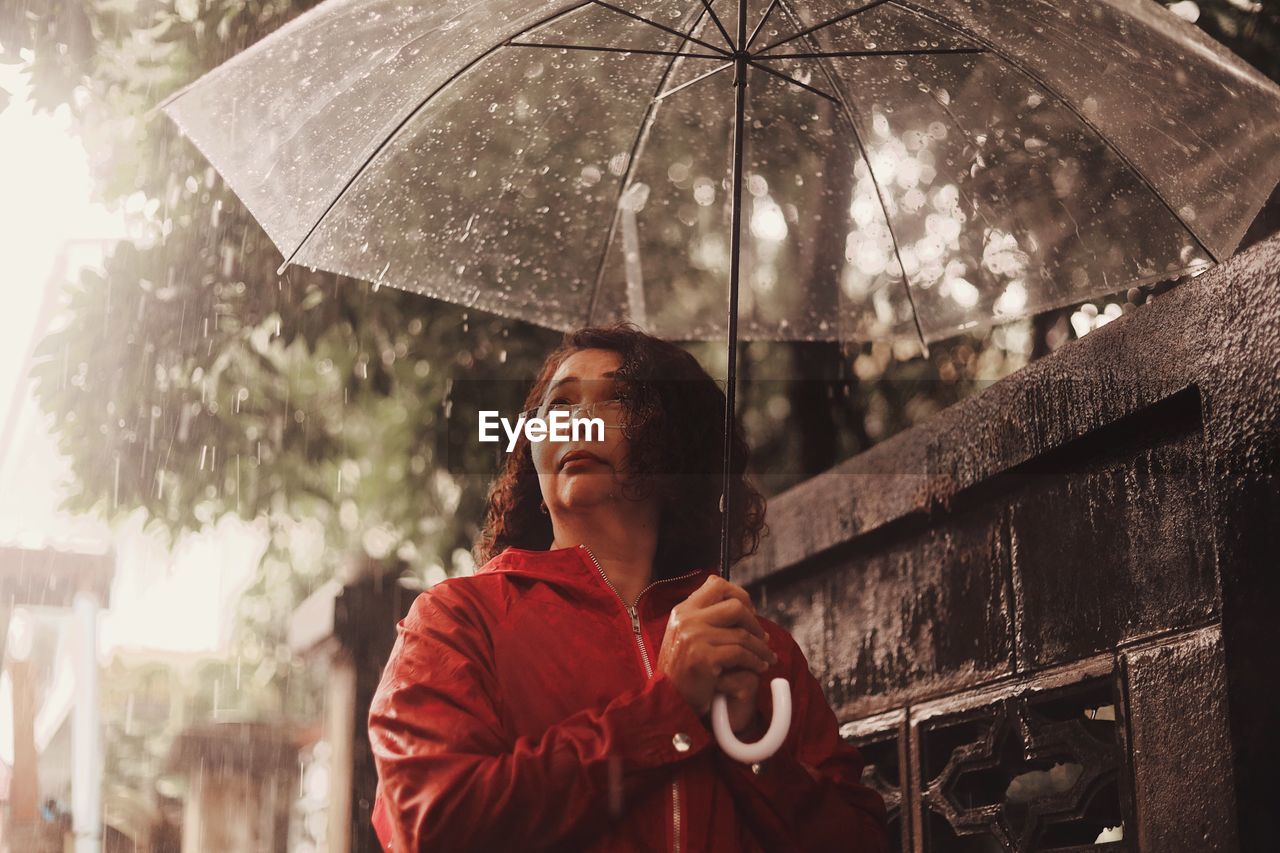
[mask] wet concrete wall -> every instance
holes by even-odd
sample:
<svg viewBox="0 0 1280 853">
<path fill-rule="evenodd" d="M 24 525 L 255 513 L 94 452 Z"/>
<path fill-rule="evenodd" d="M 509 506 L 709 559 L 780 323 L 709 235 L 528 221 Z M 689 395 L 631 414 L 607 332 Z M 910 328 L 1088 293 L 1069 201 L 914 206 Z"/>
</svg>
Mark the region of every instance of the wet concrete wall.
<svg viewBox="0 0 1280 853">
<path fill-rule="evenodd" d="M 772 500 L 762 551 L 734 570 L 768 615 L 792 630 L 844 725 L 871 763 L 866 776 L 890 801 L 902 850 L 1092 850 L 1280 850 L 1274 765 L 1280 753 L 1277 642 L 1280 636 L 1280 355 L 1280 241 L 1277 236 L 900 435 Z"/>
</svg>

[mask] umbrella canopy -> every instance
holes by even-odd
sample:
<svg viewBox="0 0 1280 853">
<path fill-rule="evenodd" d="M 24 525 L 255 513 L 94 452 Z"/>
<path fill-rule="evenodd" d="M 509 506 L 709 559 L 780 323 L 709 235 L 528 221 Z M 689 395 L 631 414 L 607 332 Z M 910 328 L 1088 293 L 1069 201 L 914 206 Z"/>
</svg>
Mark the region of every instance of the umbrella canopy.
<svg viewBox="0 0 1280 853">
<path fill-rule="evenodd" d="M 726 337 L 731 266 L 742 264 L 737 336 L 747 339 L 856 341 L 911 336 L 928 343 L 964 330 L 1200 270 L 1230 254 L 1280 176 L 1280 89 L 1201 32 L 1149 0 L 872 0 L 858 4 L 833 0 L 575 0 L 327 0 L 168 99 L 162 106 L 216 167 L 291 263 L 321 268 L 561 329 L 628 318 L 663 338 L 711 340 Z M 735 92 L 745 90 L 745 121 L 735 173 Z M 733 234 L 735 174 L 741 186 L 740 226 Z"/>
<path fill-rule="evenodd" d="M 737 339 L 853 341 L 913 337 L 923 345 L 970 328 L 1205 269 L 1231 252 L 1280 176 L 1280 89 L 1194 28 L 1148 0 L 863 0 L 719 0 L 667 0 L 453 0 L 429 4 L 392 0 L 328 0 L 161 103 L 259 220 L 290 263 L 337 272 L 565 330 L 623 319 L 670 339 L 728 339 L 725 435 L 733 433 Z M 732 449 L 724 442 L 720 573 L 729 575 Z"/>
</svg>

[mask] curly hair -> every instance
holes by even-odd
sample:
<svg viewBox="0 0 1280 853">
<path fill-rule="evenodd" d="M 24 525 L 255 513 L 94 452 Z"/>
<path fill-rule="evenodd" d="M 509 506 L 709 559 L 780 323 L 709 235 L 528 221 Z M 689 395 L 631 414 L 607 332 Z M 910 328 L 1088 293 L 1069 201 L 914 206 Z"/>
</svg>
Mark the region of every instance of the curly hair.
<svg viewBox="0 0 1280 853">
<path fill-rule="evenodd" d="M 722 512 L 720 505 L 723 472 L 725 392 L 688 351 L 647 334 L 632 323 L 622 322 L 603 327 L 589 327 L 566 333 L 560 345 L 546 359 L 524 402 L 525 411 L 538 406 L 555 371 L 570 354 L 587 348 L 618 352 L 621 362 L 616 374 L 624 409 L 623 432 L 630 446 L 626 463 L 634 478 L 623 486 L 630 499 L 643 499 L 656 489 L 661 503 L 660 529 L 654 563 L 655 580 L 719 565 Z M 529 442 L 522 433 L 489 491 L 483 530 L 472 552 L 479 566 L 509 547 L 547 551 L 554 537 L 550 516 L 540 512 L 541 490 Z M 765 499 L 746 476 L 750 450 L 736 417 L 733 426 L 733 484 L 730 532 L 730 563 L 756 552 L 761 537 L 768 534 Z"/>
</svg>

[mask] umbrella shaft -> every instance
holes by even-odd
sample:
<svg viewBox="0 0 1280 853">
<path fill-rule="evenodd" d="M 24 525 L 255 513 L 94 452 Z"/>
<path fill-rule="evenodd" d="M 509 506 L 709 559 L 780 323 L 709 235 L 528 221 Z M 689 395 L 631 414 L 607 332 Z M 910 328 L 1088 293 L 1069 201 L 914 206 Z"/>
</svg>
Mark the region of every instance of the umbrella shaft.
<svg viewBox="0 0 1280 853">
<path fill-rule="evenodd" d="M 740 50 L 735 57 L 735 121 L 734 125 L 731 197 L 731 258 L 729 300 L 727 331 L 727 373 L 723 463 L 721 544 L 720 555 L 720 575 L 729 578 L 732 502 L 733 443 L 736 390 L 738 298 L 740 273 L 741 237 L 741 204 L 744 150 L 747 56 Z M 745 0 L 739 0 L 738 45 L 744 45 L 746 23 Z"/>
</svg>

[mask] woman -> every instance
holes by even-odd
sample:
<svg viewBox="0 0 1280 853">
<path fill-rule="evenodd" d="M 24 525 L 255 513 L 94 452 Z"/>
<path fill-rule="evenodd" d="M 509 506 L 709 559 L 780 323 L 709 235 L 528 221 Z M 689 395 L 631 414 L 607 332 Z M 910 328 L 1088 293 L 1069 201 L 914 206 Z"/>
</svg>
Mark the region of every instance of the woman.
<svg viewBox="0 0 1280 853">
<path fill-rule="evenodd" d="M 526 400 L 526 409 L 604 419 L 604 440 L 519 440 L 492 490 L 475 575 L 445 580 L 419 596 L 405 620 L 370 709 L 370 735 L 380 780 L 373 822 L 384 845 L 392 851 L 440 850 L 888 850 L 884 802 L 859 780 L 864 763 L 856 749 L 839 739 L 836 720 L 799 647 L 783 628 L 757 615 L 745 590 L 718 577 L 724 394 L 690 354 L 626 324 L 572 332 L 548 358 Z M 722 754 L 708 728 L 710 702 L 717 691 L 729 697 L 730 722 L 742 740 L 756 741 L 770 719 L 771 695 L 761 685 L 780 675 L 791 683 L 794 717 L 783 749 L 760 765 L 744 766 Z M 764 500 L 745 478 L 747 446 L 735 426 L 736 475 L 731 527 L 733 560 L 755 551 L 764 525 Z"/>
</svg>

